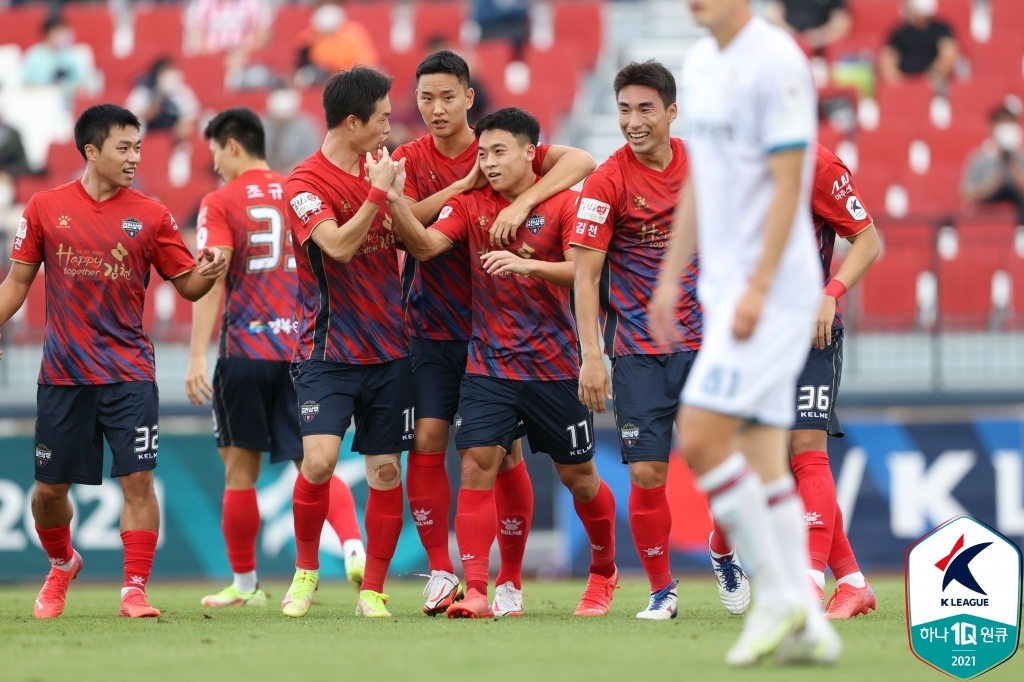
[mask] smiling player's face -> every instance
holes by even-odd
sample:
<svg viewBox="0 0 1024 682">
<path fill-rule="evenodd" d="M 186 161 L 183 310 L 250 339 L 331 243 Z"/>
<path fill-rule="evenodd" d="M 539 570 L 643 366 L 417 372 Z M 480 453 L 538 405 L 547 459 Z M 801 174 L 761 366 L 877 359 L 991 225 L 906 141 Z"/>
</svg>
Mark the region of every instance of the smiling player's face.
<svg viewBox="0 0 1024 682">
<path fill-rule="evenodd" d="M 478 156 L 481 170 L 494 190 L 500 193 L 516 189 L 528 175 L 532 175 L 532 164 L 536 149 L 534 145 L 522 141 L 508 131 L 491 129 L 483 132 L 480 137 Z"/>
<path fill-rule="evenodd" d="M 132 126 L 111 128 L 108 136 L 99 149 L 90 144 L 86 146 L 86 154 L 89 161 L 93 163 L 99 177 L 112 186 L 121 187 L 129 187 L 133 182 L 136 170 L 141 158 L 141 143 L 139 131 Z"/>
<path fill-rule="evenodd" d="M 670 126 L 677 116 L 677 107 L 675 103 L 666 107 L 657 91 L 649 86 L 630 85 L 621 89 L 617 96 L 618 118 L 621 131 L 635 154 L 640 155 L 650 154 L 664 145 L 670 144 Z"/>
</svg>

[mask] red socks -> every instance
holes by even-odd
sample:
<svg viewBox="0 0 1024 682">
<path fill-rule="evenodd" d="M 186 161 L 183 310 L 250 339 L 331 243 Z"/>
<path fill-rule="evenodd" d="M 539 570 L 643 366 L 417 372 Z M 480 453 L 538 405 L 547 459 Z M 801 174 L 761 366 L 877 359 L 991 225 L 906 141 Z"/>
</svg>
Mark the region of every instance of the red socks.
<svg viewBox="0 0 1024 682">
<path fill-rule="evenodd" d="M 813 569 L 824 573 L 833 542 L 833 531 L 835 526 L 837 503 L 835 486 L 830 467 L 827 453 L 820 451 L 807 451 L 796 455 L 791 460 L 792 468 L 805 509 L 810 562 Z"/>
<path fill-rule="evenodd" d="M 314 484 L 308 481 L 300 470 L 293 491 L 293 513 L 296 548 L 296 568 L 303 570 L 319 570 L 319 546 L 322 529 L 329 510 L 331 485 L 329 481 L 321 484 Z"/>
<path fill-rule="evenodd" d="M 64 566 L 73 559 L 73 551 L 71 540 L 70 524 L 54 528 L 44 529 L 35 526 L 41 544 L 49 559 L 52 566 Z"/>
<path fill-rule="evenodd" d="M 616 510 L 614 496 L 605 482 L 601 481 L 598 493 L 590 502 L 585 503 L 574 498 L 574 506 L 577 514 L 583 524 L 591 544 L 592 554 L 590 572 L 607 578 L 613 577 L 616 569 L 614 563 L 615 551 L 615 516 Z"/>
<path fill-rule="evenodd" d="M 146 530 L 129 530 L 121 533 L 124 550 L 124 587 L 136 587 L 144 591 L 151 572 L 158 539 L 158 532 Z"/>
<path fill-rule="evenodd" d="M 853 551 L 844 529 L 842 512 L 837 503 L 835 510 L 834 530 L 832 536 L 832 542 L 828 558 L 828 564 L 837 580 L 852 573 L 859 572 L 859 567 Z"/>
<path fill-rule="evenodd" d="M 346 483 L 337 476 L 332 476 L 330 481 L 329 506 L 326 520 L 335 532 L 342 543 L 349 540 L 362 540 L 354 499 L 351 491 Z"/>
<path fill-rule="evenodd" d="M 669 546 L 672 519 L 665 485 L 646 490 L 632 483 L 628 505 L 631 531 L 638 554 L 649 579 L 652 592 L 656 592 L 668 586 L 672 581 L 670 565 Z"/>
<path fill-rule="evenodd" d="M 717 521 L 714 521 L 714 527 L 712 535 L 710 539 L 710 550 L 717 555 L 726 555 L 732 553 L 733 549 L 729 543 L 728 537 Z"/>
<path fill-rule="evenodd" d="M 234 490 L 225 488 L 222 506 L 222 532 L 225 540 L 229 562 L 234 574 L 247 573 L 256 570 L 255 544 L 261 523 L 257 501 L 257 493 L 255 489 Z"/>
<path fill-rule="evenodd" d="M 497 516 L 497 537 L 501 559 L 497 582 L 498 586 L 510 581 L 516 589 L 521 589 L 522 577 L 522 564 L 532 519 L 534 504 L 534 495 L 532 485 L 524 460 L 522 460 L 512 468 L 497 475 L 494 491 L 494 497 Z"/>
<path fill-rule="evenodd" d="M 475 589 L 486 596 L 488 584 L 489 553 L 497 531 L 496 524 L 495 495 L 493 490 L 471 490 L 463 488 L 459 490 L 455 523 L 455 530 L 467 585 L 467 589 Z"/>
<path fill-rule="evenodd" d="M 454 567 L 449 554 L 448 541 L 448 521 L 451 503 L 451 488 L 445 467 L 445 452 L 409 452 L 406 470 L 406 485 L 408 489 L 409 506 L 422 544 L 427 552 L 430 571 L 438 570 L 454 573 Z"/>
<path fill-rule="evenodd" d="M 400 537 L 403 521 L 403 487 L 400 485 L 390 490 L 381 490 L 370 488 L 365 514 L 366 538 L 366 566 L 361 589 L 382 592 L 386 576 Z"/>
</svg>

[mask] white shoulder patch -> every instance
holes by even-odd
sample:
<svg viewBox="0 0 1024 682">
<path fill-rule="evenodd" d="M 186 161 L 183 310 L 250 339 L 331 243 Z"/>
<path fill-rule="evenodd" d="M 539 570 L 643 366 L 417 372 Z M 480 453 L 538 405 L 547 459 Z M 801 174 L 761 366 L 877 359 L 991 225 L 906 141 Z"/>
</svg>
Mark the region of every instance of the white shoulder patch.
<svg viewBox="0 0 1024 682">
<path fill-rule="evenodd" d="M 594 199 L 586 198 L 580 200 L 578 213 L 577 216 L 580 220 L 584 220 L 600 224 L 604 224 L 609 214 L 610 208 L 609 204 Z"/>
<path fill-rule="evenodd" d="M 307 223 L 310 215 L 318 214 L 321 210 L 323 201 L 316 195 L 309 192 L 302 192 L 291 199 L 290 204 L 297 217 Z"/>
<path fill-rule="evenodd" d="M 859 198 L 855 195 L 851 195 L 846 202 L 846 207 L 851 216 L 858 221 L 864 220 L 869 216 L 866 210 L 863 206 Z"/>
</svg>

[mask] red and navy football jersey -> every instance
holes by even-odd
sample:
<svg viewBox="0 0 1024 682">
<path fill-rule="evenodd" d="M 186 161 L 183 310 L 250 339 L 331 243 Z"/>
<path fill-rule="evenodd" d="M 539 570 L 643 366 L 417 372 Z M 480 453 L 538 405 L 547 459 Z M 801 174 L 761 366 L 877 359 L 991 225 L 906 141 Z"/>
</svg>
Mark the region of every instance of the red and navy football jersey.
<svg viewBox="0 0 1024 682">
<path fill-rule="evenodd" d="M 89 196 L 78 180 L 35 195 L 29 200 L 15 236 L 11 259 L 20 263 L 44 265 L 46 312 L 46 324 L 42 362 L 38 383 L 48 385 L 99 385 L 138 381 L 155 381 L 153 345 L 143 330 L 143 312 L 151 265 L 166 279 L 174 279 L 196 268 L 196 262 L 166 207 L 130 188 L 121 189 L 113 198 L 99 203 Z"/>
<path fill-rule="evenodd" d="M 856 235 L 871 225 L 873 220 L 860 198 L 853 181 L 851 172 L 843 162 L 820 143 L 816 143 L 816 165 L 811 208 L 817 236 L 825 285 L 831 280 L 831 267 L 836 236 L 845 238 Z M 838 303 L 833 324 L 834 329 L 843 328 L 842 315 Z"/>
<path fill-rule="evenodd" d="M 670 242 L 674 215 L 679 192 L 688 175 L 688 161 L 682 140 L 672 138 L 673 159 L 664 172 L 649 168 L 638 161 L 628 144 L 618 150 L 587 178 L 581 193 L 576 223 L 570 243 L 607 253 L 601 280 L 602 323 L 606 350 L 611 357 L 622 355 L 664 354 L 666 350 L 654 342 L 647 319 L 647 309 L 658 279 L 664 253 Z M 668 352 L 695 351 L 700 347 L 702 335 L 702 316 L 696 293 L 698 264 L 696 256 L 683 274 L 676 318 L 683 332 L 682 340 Z"/>
<path fill-rule="evenodd" d="M 444 207 L 432 227 L 454 243 L 465 243 L 472 254 L 470 261 L 472 289 L 472 337 L 469 344 L 467 373 L 515 380 L 563 380 L 577 378 L 579 362 L 574 322 L 570 310 L 568 290 L 546 280 L 510 274 L 494 276 L 486 274 L 479 257 L 491 250 L 488 230 L 499 213 L 510 203 L 488 187 L 456 197 Z M 539 204 L 519 230 L 515 241 L 505 249 L 522 257 L 554 262 L 564 261 L 570 246 L 568 240 L 573 228 L 577 193 L 567 189 Z"/>
<path fill-rule="evenodd" d="M 226 282 L 226 293 L 219 344 L 219 356 L 274 361 L 288 361 L 292 359 L 297 332 L 295 306 L 297 286 L 296 265 L 287 216 L 290 210 L 284 198 L 285 177 L 269 170 L 250 170 L 205 197 L 201 205 L 197 225 L 197 245 L 231 249 L 233 254 Z"/>
<path fill-rule="evenodd" d="M 403 275 L 403 298 L 409 335 L 417 338 L 435 340 L 469 340 L 472 335 L 472 306 L 468 248 L 462 243 L 456 243 L 451 252 L 423 263 L 411 258 L 407 259 Z M 421 201 L 467 176 L 477 160 L 479 145 L 475 142 L 454 160 L 445 156 L 437 150 L 432 136 L 427 134 L 396 149 L 393 158 L 397 160 L 406 157 L 406 178 L 404 194 L 415 202 Z M 550 145 L 538 145 L 533 165 L 535 173 L 539 174 Z"/>
<path fill-rule="evenodd" d="M 335 220 L 340 226 L 351 220 L 368 196 L 370 187 L 361 168 L 359 177 L 337 168 L 319 151 L 294 169 L 285 186 L 285 197 L 291 206 L 289 212 L 298 273 L 299 338 L 295 348 L 294 361 L 314 359 L 351 364 L 378 364 L 407 356 L 409 346 L 401 309 L 401 286 L 391 213 L 384 206 L 378 209 L 363 243 L 349 263 L 341 263 L 327 256 L 311 238 L 312 229 L 325 220 Z"/>
</svg>

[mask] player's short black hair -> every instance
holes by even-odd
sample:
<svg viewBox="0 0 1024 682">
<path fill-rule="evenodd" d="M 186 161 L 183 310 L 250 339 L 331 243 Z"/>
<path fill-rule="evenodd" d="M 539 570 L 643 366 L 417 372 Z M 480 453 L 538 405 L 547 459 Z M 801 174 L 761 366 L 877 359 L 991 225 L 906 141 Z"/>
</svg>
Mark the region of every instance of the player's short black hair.
<svg viewBox="0 0 1024 682">
<path fill-rule="evenodd" d="M 377 102 L 385 98 L 392 87 L 393 79 L 377 70 L 369 67 L 357 66 L 349 70 L 340 71 L 330 78 L 325 87 L 322 99 L 327 128 L 332 129 L 340 125 L 348 116 L 353 115 L 363 123 L 367 123 L 376 109 Z"/>
<path fill-rule="evenodd" d="M 632 62 L 620 70 L 615 77 L 613 85 L 616 97 L 623 88 L 632 85 L 651 87 L 658 93 L 666 108 L 676 102 L 677 92 L 675 79 L 672 74 L 664 65 L 654 60 L 650 60 L 642 62 Z"/>
<path fill-rule="evenodd" d="M 67 24 L 60 15 L 52 14 L 46 18 L 42 26 L 42 34 L 46 37 L 54 28 L 66 27 Z"/>
<path fill-rule="evenodd" d="M 474 131 L 478 140 L 483 133 L 489 130 L 502 130 L 510 133 L 522 143 L 532 144 L 536 146 L 539 142 L 540 132 L 540 125 L 537 119 L 527 111 L 514 107 L 508 107 L 496 111 L 483 117 L 478 121 Z"/>
<path fill-rule="evenodd" d="M 208 124 L 204 132 L 205 140 L 215 140 L 220 147 L 225 147 L 229 139 L 235 139 L 249 155 L 258 159 L 265 159 L 265 134 L 262 122 L 252 110 L 246 107 L 234 107 L 221 112 L 214 117 Z"/>
<path fill-rule="evenodd" d="M 442 50 L 429 55 L 421 61 L 416 70 L 415 75 L 417 83 L 422 75 L 443 74 L 449 74 L 455 76 L 463 87 L 468 89 L 470 85 L 470 76 L 469 67 L 466 61 L 452 50 Z"/>
<path fill-rule="evenodd" d="M 1017 121 L 1017 117 L 1012 110 L 1005 105 L 1001 105 L 991 110 L 989 116 L 989 123 L 994 124 L 1003 121 Z"/>
<path fill-rule="evenodd" d="M 114 128 L 127 127 L 133 127 L 137 130 L 141 130 L 141 124 L 138 118 L 130 111 L 122 107 L 112 104 L 99 104 L 87 108 L 77 119 L 74 129 L 74 135 L 76 147 L 84 158 L 86 158 L 85 146 L 91 144 L 100 150 Z"/>
</svg>

